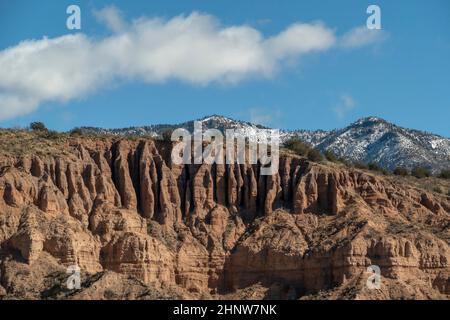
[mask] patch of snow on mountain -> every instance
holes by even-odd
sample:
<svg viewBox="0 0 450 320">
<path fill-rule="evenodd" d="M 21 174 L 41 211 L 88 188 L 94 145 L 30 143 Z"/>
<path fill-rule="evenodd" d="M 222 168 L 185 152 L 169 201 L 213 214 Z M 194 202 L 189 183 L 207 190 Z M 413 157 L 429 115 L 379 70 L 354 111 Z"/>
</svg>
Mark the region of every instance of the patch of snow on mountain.
<svg viewBox="0 0 450 320">
<path fill-rule="evenodd" d="M 353 161 L 376 162 L 385 168 L 392 169 L 398 166 L 409 168 L 416 166 L 422 166 L 430 168 L 434 172 L 444 169 L 450 168 L 450 139 L 417 130 L 402 128 L 377 117 L 366 117 L 356 121 L 345 128 L 331 131 L 318 130 L 314 131 L 308 130 L 298 130 L 292 131 L 280 130 L 280 140 L 284 142 L 294 137 L 298 138 L 323 151 L 330 150 L 340 157 Z M 218 115 L 212 115 L 198 120 L 202 123 L 203 130 L 214 128 L 224 132 L 228 129 L 237 129 L 251 141 L 266 140 L 272 135 L 266 127 L 243 121 L 236 120 Z M 165 131 L 183 127 L 193 133 L 194 120 L 176 125 L 168 125 L 162 124 L 147 126 L 118 129 L 82 128 L 85 132 L 105 133 L 124 136 L 130 135 L 160 137 Z"/>
</svg>

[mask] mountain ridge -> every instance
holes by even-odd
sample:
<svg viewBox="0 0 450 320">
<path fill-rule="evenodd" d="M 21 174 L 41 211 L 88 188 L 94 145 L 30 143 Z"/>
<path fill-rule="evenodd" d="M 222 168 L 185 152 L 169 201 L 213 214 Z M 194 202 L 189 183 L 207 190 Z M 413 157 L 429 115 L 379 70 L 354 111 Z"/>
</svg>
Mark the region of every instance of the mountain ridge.
<svg viewBox="0 0 450 320">
<path fill-rule="evenodd" d="M 418 166 L 427 168 L 434 172 L 450 168 L 450 138 L 420 130 L 405 128 L 375 116 L 369 116 L 358 119 L 344 128 L 329 130 L 305 130 L 301 129 L 293 130 L 280 130 L 281 141 L 284 142 L 289 139 L 297 137 L 322 151 L 331 150 L 338 156 L 350 161 L 375 162 L 387 169 L 392 170 L 399 166 L 411 169 Z M 138 126 L 116 129 L 107 129 L 91 127 L 80 127 L 82 131 L 88 133 L 102 133 L 122 136 L 135 135 L 139 136 L 148 135 L 154 137 L 161 136 L 165 131 L 183 127 L 192 133 L 194 121 L 201 121 L 204 129 L 214 128 L 223 131 L 227 129 L 241 129 L 247 137 L 258 136 L 263 133 L 262 129 L 269 129 L 268 127 L 219 115 L 213 114 L 196 120 L 192 120 L 176 124 L 158 124 L 147 126 Z"/>
</svg>

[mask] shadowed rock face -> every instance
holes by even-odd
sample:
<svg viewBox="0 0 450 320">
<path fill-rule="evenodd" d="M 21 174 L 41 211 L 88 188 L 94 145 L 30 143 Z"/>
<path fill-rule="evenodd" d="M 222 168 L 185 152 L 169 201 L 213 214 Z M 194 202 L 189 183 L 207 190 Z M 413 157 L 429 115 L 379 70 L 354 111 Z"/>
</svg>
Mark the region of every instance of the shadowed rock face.
<svg viewBox="0 0 450 320">
<path fill-rule="evenodd" d="M 134 291 L 148 286 L 157 290 L 176 289 L 180 297 L 224 296 L 230 298 L 254 297 L 297 298 L 450 298 L 450 203 L 448 199 L 386 178 L 330 164 L 316 164 L 295 156 L 282 155 L 278 174 L 271 176 L 261 176 L 259 165 L 173 165 L 170 160 L 170 146 L 145 140 L 100 141 L 87 139 L 68 142 L 65 155 L 2 157 L 0 161 L 0 295 L 37 298 L 48 292 L 47 278 L 56 272 L 64 273 L 67 266 L 78 265 L 86 275 L 108 274 L 97 281 L 99 286 L 107 286 L 131 293 L 127 296 L 101 293 L 88 282 L 79 294 L 78 298 L 143 298 Z M 379 265 L 382 275 L 382 287 L 378 290 L 368 290 L 366 268 L 371 265 Z M 14 271 L 20 269 L 29 274 L 32 291 Z M 129 276 L 141 282 L 139 286 L 124 279 Z"/>
</svg>

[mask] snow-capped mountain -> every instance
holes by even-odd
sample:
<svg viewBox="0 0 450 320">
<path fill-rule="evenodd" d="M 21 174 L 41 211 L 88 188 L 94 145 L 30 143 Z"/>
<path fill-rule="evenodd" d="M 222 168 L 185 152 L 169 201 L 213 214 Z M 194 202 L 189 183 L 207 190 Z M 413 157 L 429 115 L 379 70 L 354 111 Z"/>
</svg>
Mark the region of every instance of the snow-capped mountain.
<svg viewBox="0 0 450 320">
<path fill-rule="evenodd" d="M 374 162 L 390 170 L 400 166 L 410 168 L 417 166 L 424 166 L 435 172 L 450 168 L 450 139 L 433 134 L 411 129 L 402 128 L 377 117 L 367 117 L 359 120 L 345 128 L 331 131 L 298 131 L 294 132 L 298 137 L 323 151 L 331 150 L 337 155 L 352 161 Z"/>
<path fill-rule="evenodd" d="M 417 166 L 424 166 L 435 172 L 450 168 L 450 139 L 433 134 L 411 129 L 402 128 L 377 117 L 367 117 L 359 120 L 344 128 L 330 131 L 318 130 L 314 131 L 302 130 L 289 131 L 285 130 L 280 130 L 282 142 L 296 136 L 322 151 L 331 150 L 338 156 L 351 161 L 375 162 L 383 167 L 391 170 L 399 166 L 410 168 Z M 267 135 L 266 127 L 217 115 L 213 115 L 197 120 L 202 122 L 204 130 L 214 128 L 223 131 L 227 129 L 239 129 L 248 137 L 253 137 L 257 138 L 263 135 Z M 85 132 L 105 133 L 119 135 L 140 135 L 161 136 L 164 131 L 184 128 L 193 133 L 194 121 L 189 121 L 184 123 L 173 125 L 156 125 L 118 129 L 82 128 Z"/>
<path fill-rule="evenodd" d="M 146 126 L 124 128 L 118 129 L 108 129 L 88 127 L 81 127 L 82 131 L 89 133 L 98 133 L 128 136 L 138 135 L 139 136 L 150 136 L 157 137 L 162 135 L 166 131 L 181 128 L 187 129 L 189 132 L 193 133 L 194 129 L 194 122 L 197 121 L 201 122 L 203 130 L 212 129 L 217 129 L 223 132 L 228 129 L 238 130 L 243 136 L 255 139 L 262 136 L 267 136 L 269 128 L 257 124 L 253 124 L 249 122 L 242 121 L 229 118 L 219 115 L 211 115 L 197 120 L 193 120 L 178 124 L 162 124 Z"/>
</svg>

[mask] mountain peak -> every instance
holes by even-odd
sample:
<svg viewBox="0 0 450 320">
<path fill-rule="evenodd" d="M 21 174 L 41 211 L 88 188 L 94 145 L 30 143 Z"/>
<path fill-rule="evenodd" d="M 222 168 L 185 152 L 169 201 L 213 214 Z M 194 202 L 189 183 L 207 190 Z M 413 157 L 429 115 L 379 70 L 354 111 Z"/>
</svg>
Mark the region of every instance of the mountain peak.
<svg viewBox="0 0 450 320">
<path fill-rule="evenodd" d="M 379 117 L 373 116 L 367 116 L 369 117 L 364 117 L 359 119 L 352 124 L 352 126 L 357 125 L 378 124 L 376 123 L 388 123 L 387 121 Z"/>
<path fill-rule="evenodd" d="M 353 161 L 372 162 L 376 163 L 385 168 L 392 170 L 399 166 L 410 169 L 417 166 L 422 166 L 430 169 L 434 172 L 438 172 L 449 167 L 450 151 L 450 139 L 437 136 L 426 132 L 400 127 L 381 118 L 373 116 L 361 118 L 349 126 L 342 129 L 331 131 L 326 134 L 320 133 L 299 133 L 300 138 L 316 147 L 322 151 L 329 150 L 333 151 L 337 156 Z"/>
<path fill-rule="evenodd" d="M 203 125 L 218 129 L 237 128 L 249 128 L 264 129 L 268 129 L 267 127 L 260 124 L 255 123 L 241 120 L 237 120 L 232 118 L 217 114 L 213 114 L 202 118 L 197 120 L 198 121 L 202 122 Z"/>
<path fill-rule="evenodd" d="M 207 116 L 206 116 L 202 118 L 198 119 L 198 121 L 205 122 L 213 121 L 216 122 L 237 122 L 237 121 L 227 117 L 221 115 L 215 114 Z"/>
</svg>

